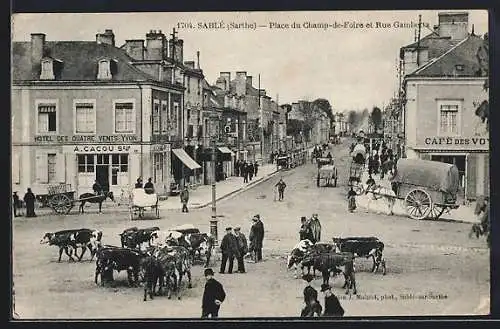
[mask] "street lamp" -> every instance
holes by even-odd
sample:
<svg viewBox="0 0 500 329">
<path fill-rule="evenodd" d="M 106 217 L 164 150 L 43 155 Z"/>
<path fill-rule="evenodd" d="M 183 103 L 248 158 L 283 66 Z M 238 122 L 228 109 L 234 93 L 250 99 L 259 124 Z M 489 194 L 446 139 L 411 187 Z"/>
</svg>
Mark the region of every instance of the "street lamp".
<svg viewBox="0 0 500 329">
<path fill-rule="evenodd" d="M 214 131 L 211 137 L 212 141 L 212 176 L 213 174 L 212 181 L 212 209 L 210 223 L 210 231 L 211 235 L 214 239 L 215 246 L 218 246 L 218 225 L 216 207 L 216 178 L 215 180 L 216 174 L 216 136 L 217 130 L 216 132 L 215 126 L 218 122 L 218 116 L 210 116 L 212 125 Z"/>
</svg>

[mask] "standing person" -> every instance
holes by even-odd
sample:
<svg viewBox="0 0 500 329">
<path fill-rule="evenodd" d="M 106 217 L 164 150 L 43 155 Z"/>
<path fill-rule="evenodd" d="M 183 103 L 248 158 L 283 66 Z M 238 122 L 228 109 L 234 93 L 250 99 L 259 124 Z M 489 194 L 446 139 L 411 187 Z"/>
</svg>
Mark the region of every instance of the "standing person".
<svg viewBox="0 0 500 329">
<path fill-rule="evenodd" d="M 318 293 L 316 289 L 311 286 L 311 282 L 313 281 L 314 277 L 310 274 L 306 274 L 301 278 L 307 282 L 306 286 L 304 289 L 303 294 L 305 306 L 302 310 L 301 317 L 306 317 L 321 316 L 321 306 L 317 300 L 318 298 Z"/>
<path fill-rule="evenodd" d="M 316 243 L 320 241 L 321 235 L 321 224 L 319 220 L 317 212 L 312 215 L 312 217 L 310 220 L 310 225 L 309 223 L 312 232 L 312 236 L 314 241 L 310 240 L 314 243 Z"/>
<path fill-rule="evenodd" d="M 236 238 L 239 252 L 237 260 L 238 264 L 238 272 L 241 273 L 245 273 L 244 257 L 248 252 L 248 247 L 247 240 L 245 236 L 241 231 L 241 227 L 236 227 L 235 226 L 234 231 Z"/>
<path fill-rule="evenodd" d="M 356 206 L 356 200 L 355 198 L 357 194 L 356 193 L 353 189 L 352 185 L 347 195 L 348 203 L 348 208 L 349 212 L 353 212 L 357 207 Z"/>
<path fill-rule="evenodd" d="M 19 202 L 19 197 L 16 191 L 14 192 L 13 193 L 12 199 L 13 201 L 13 209 L 14 217 L 18 217 L 17 211 L 20 205 Z"/>
<path fill-rule="evenodd" d="M 379 158 L 378 151 L 375 151 L 375 154 L 373 158 L 374 169 L 374 173 L 377 174 L 379 173 Z"/>
<path fill-rule="evenodd" d="M 313 238 L 311 229 L 309 224 L 305 216 L 302 216 L 301 219 L 301 225 L 299 233 L 299 236 L 300 240 L 308 240 L 312 241 Z"/>
<path fill-rule="evenodd" d="M 222 257 L 220 270 L 219 274 L 224 274 L 225 272 L 227 261 L 229 260 L 228 274 L 232 274 L 234 265 L 234 261 L 235 255 L 238 259 L 239 257 L 238 244 L 237 240 L 235 236 L 232 232 L 232 228 L 227 226 L 226 230 L 226 234 L 223 238 L 220 246 L 222 253 Z"/>
<path fill-rule="evenodd" d="M 260 219 L 260 215 L 258 214 L 252 218 L 253 224 L 249 236 L 250 243 L 251 247 L 250 248 L 254 254 L 254 261 L 257 262 L 262 261 L 262 252 L 264 233 L 264 225 Z"/>
<path fill-rule="evenodd" d="M 279 201 L 282 201 L 284 198 L 284 193 L 286 186 L 285 182 L 284 182 L 282 177 L 281 177 L 277 184 L 274 186 L 277 187 L 279 194 Z"/>
<path fill-rule="evenodd" d="M 188 187 L 184 187 L 184 188 L 180 194 L 180 198 L 182 205 L 182 212 L 189 212 L 187 206 L 189 199 L 189 192 L 187 188 Z"/>
<path fill-rule="evenodd" d="M 225 300 L 226 294 L 223 287 L 221 283 L 214 279 L 214 273 L 212 269 L 208 268 L 204 270 L 204 275 L 206 279 L 202 302 L 202 318 L 208 318 L 210 314 L 212 318 L 218 317 L 218 313 L 221 305 Z"/>
<path fill-rule="evenodd" d="M 143 188 L 143 182 L 141 177 L 139 177 L 136 182 L 135 184 L 135 188 Z"/>
<path fill-rule="evenodd" d="M 95 181 L 92 188 L 94 193 L 96 196 L 101 195 L 103 190 L 102 187 L 96 179 Z"/>
<path fill-rule="evenodd" d="M 345 312 L 338 299 L 333 293 L 329 284 L 322 284 L 321 287 L 321 292 L 323 292 L 325 297 L 324 307 L 324 311 L 323 316 L 326 317 L 341 317 L 345 314 L 343 313 Z"/>
<path fill-rule="evenodd" d="M 238 177 L 239 175 L 239 160 L 235 160 L 234 163 L 235 176 Z"/>
<path fill-rule="evenodd" d="M 26 217 L 36 217 L 36 215 L 34 211 L 34 206 L 36 198 L 34 194 L 32 193 L 31 188 L 27 188 L 27 192 L 25 193 L 24 198 L 23 197 L 26 207 Z"/>
<path fill-rule="evenodd" d="M 259 166 L 256 160 L 254 163 L 254 173 L 255 177 L 257 177 L 258 169 Z"/>
<path fill-rule="evenodd" d="M 243 182 L 246 183 L 248 183 L 248 166 L 246 162 L 245 161 L 242 165 L 241 169 L 243 178 L 244 178 Z"/>
<path fill-rule="evenodd" d="M 249 180 L 251 181 L 254 175 L 254 166 L 252 162 L 250 162 L 247 167 L 247 171 L 249 175 Z"/>
<path fill-rule="evenodd" d="M 152 178 L 148 178 L 148 182 L 144 185 L 144 189 L 146 194 L 154 194 L 154 186 L 152 182 Z"/>
</svg>

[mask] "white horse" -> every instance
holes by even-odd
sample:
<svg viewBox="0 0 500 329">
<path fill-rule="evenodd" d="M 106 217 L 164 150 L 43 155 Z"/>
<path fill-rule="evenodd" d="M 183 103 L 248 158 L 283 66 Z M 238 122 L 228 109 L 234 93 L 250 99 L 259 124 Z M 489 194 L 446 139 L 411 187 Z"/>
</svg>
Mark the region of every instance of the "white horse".
<svg viewBox="0 0 500 329">
<path fill-rule="evenodd" d="M 371 196 L 368 199 L 367 209 L 370 210 L 370 205 L 372 201 L 377 201 L 381 199 L 385 200 L 387 204 L 389 212 L 388 211 L 389 216 L 394 214 L 393 210 L 396 200 L 396 196 L 395 192 L 391 189 L 378 185 L 373 184 L 365 187 L 365 193 L 367 196 L 370 192 Z"/>
</svg>

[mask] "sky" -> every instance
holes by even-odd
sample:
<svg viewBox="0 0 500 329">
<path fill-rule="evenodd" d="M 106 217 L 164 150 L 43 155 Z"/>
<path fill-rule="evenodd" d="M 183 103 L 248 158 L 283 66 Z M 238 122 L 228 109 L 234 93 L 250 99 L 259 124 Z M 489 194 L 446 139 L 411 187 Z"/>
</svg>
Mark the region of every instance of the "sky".
<svg viewBox="0 0 500 329">
<path fill-rule="evenodd" d="M 245 71 L 252 76 L 256 88 L 259 73 L 261 77 L 261 87 L 274 99 L 278 98 L 280 104 L 295 102 L 301 99 L 327 98 L 335 111 L 361 110 L 387 104 L 397 89 L 397 64 L 400 47 L 414 42 L 418 16 L 422 14 L 422 23 L 432 29 L 438 22 L 438 12 L 448 12 L 452 10 L 428 11 L 351 11 L 233 12 L 160 13 L 90 13 L 14 14 L 12 20 L 12 41 L 30 41 L 30 33 L 46 33 L 46 41 L 61 41 L 65 40 L 92 41 L 97 33 L 102 33 L 106 29 L 113 29 L 117 46 L 123 45 L 127 39 L 144 39 L 149 30 L 160 30 L 169 35 L 175 27 L 179 38 L 184 40 L 184 60 L 196 60 L 196 52 L 200 50 L 200 65 L 208 82 L 214 84 L 220 72 L 230 71 L 232 79 L 237 71 Z M 475 35 L 482 35 L 488 31 L 488 13 L 484 10 L 466 10 L 469 14 L 469 33 L 474 25 Z M 223 23 L 223 28 L 205 28 L 210 22 Z M 432 31 L 424 26 L 421 30 L 421 38 Z M 230 29 L 233 23 L 239 23 L 242 28 Z M 255 28 L 244 28 L 245 23 Z M 293 22 L 301 27 L 295 29 Z M 326 24 L 332 24 L 326 28 L 322 28 Z"/>
</svg>

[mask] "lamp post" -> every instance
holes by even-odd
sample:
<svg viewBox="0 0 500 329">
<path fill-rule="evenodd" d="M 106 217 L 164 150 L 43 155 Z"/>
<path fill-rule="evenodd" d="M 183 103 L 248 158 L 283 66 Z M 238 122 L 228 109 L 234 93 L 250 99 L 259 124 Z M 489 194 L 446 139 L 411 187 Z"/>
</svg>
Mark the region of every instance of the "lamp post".
<svg viewBox="0 0 500 329">
<path fill-rule="evenodd" d="M 216 129 L 214 129 L 213 135 L 211 136 L 212 142 L 212 176 L 213 174 L 212 181 L 212 201 L 210 225 L 210 231 L 211 235 L 214 239 L 215 246 L 218 246 L 218 225 L 216 207 L 216 178 L 215 180 L 216 174 L 216 149 L 215 151 L 216 145 Z M 215 127 L 215 125 L 218 121 L 216 116 L 212 116 L 211 119 L 212 125 L 210 126 Z"/>
</svg>

